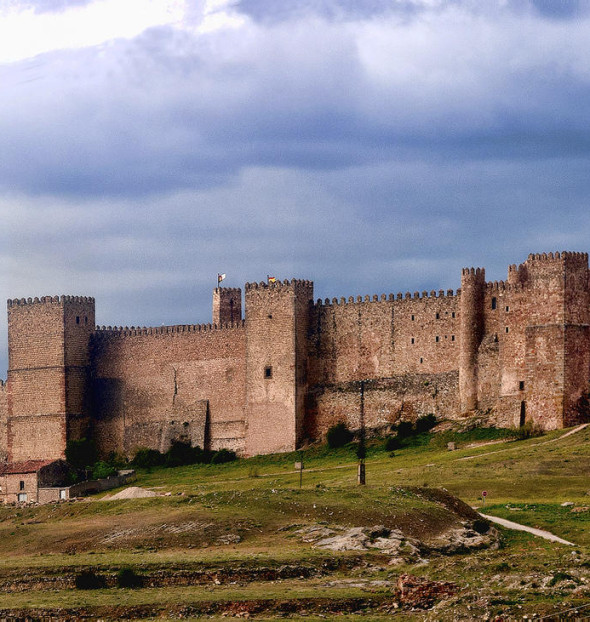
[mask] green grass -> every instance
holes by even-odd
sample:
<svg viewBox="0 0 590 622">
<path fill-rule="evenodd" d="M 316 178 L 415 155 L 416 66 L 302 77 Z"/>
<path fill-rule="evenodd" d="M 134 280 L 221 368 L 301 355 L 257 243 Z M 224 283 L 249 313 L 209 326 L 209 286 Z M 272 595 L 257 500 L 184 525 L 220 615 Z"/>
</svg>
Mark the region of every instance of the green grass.
<svg viewBox="0 0 590 622">
<path fill-rule="evenodd" d="M 435 619 L 467 619 L 484 595 L 489 614 L 508 616 L 553 611 L 590 600 L 581 577 L 590 568 L 590 511 L 572 511 L 590 505 L 590 428 L 562 439 L 565 431 L 554 431 L 542 437 L 518 441 L 510 440 L 505 430 L 479 429 L 420 435 L 392 455 L 384 449 L 383 438 L 369 441 L 366 461 L 367 486 L 356 485 L 357 463 L 354 444 L 335 450 L 315 446 L 303 452 L 257 457 L 221 465 L 199 465 L 139 472 L 137 485 L 172 495 L 125 501 L 85 501 L 26 508 L 0 507 L 0 583 L 23 577 L 71 577 L 82 568 L 93 568 L 112 577 L 124 566 L 143 575 L 205 571 L 209 569 L 259 569 L 301 564 L 322 568 L 327 559 L 340 559 L 348 565 L 324 578 L 281 581 L 243 581 L 239 585 L 177 586 L 131 590 L 110 589 L 85 592 L 62 588 L 43 589 L 43 582 L 25 593 L 1 593 L 0 608 L 110 606 L 125 603 L 150 606 L 209 600 L 328 597 L 381 594 L 380 588 L 365 587 L 372 580 L 395 582 L 402 571 L 438 580 L 455 581 L 462 589 L 446 610 L 438 608 Z M 412 490 L 411 486 L 443 487 L 469 504 L 482 506 L 481 491 L 488 491 L 485 512 L 552 532 L 577 544 L 575 550 L 522 533 L 502 530 L 502 548 L 457 556 L 431 558 L 428 564 L 410 563 L 391 567 L 383 554 L 361 553 L 367 564 L 357 564 L 358 552 L 332 553 L 312 548 L 297 535 L 295 525 L 323 523 L 353 526 L 387 525 L 424 540 L 460 523 L 460 518 L 434 499 Z M 301 489 L 294 463 L 303 457 L 305 467 Z M 241 541 L 225 543 L 223 536 L 239 534 Z M 345 582 L 354 579 L 364 580 L 363 589 Z M 459 447 L 455 452 L 446 449 L 451 440 Z M 573 502 L 575 506 L 561 507 L 563 501 Z M 377 610 L 371 619 L 384 619 Z M 396 616 L 405 620 L 407 612 Z"/>
</svg>

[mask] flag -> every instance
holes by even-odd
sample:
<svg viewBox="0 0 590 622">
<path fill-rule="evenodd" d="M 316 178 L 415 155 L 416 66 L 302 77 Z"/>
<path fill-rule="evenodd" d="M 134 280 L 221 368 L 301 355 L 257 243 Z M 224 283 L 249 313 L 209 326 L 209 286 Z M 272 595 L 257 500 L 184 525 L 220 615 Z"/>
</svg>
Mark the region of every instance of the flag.
<svg viewBox="0 0 590 622">
<path fill-rule="evenodd" d="M 275 283 L 276 281 L 276 277 L 267 275 L 267 280 L 269 284 L 271 283 Z"/>
<path fill-rule="evenodd" d="M 226 278 L 226 274 L 220 274 L 218 273 L 217 277 L 218 285 Z"/>
</svg>

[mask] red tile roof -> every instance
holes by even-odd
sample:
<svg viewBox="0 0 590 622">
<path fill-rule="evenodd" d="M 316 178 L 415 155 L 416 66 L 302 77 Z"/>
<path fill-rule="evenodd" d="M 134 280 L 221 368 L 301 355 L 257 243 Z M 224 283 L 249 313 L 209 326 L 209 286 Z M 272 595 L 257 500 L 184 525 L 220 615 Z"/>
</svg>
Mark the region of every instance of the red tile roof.
<svg viewBox="0 0 590 622">
<path fill-rule="evenodd" d="M 32 473 L 39 471 L 39 469 L 56 461 L 54 460 L 29 460 L 24 462 L 8 463 L 0 466 L 0 475 L 2 475 Z"/>
</svg>

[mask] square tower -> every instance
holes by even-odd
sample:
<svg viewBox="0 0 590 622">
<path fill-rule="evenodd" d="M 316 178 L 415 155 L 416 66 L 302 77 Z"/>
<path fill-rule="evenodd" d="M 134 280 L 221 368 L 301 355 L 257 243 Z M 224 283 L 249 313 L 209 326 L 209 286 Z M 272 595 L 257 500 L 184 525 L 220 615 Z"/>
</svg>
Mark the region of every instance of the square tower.
<svg viewBox="0 0 590 622">
<path fill-rule="evenodd" d="M 94 298 L 66 296 L 8 300 L 8 343 L 9 347 L 7 445 L 9 461 L 46 460 L 64 458 L 67 439 L 79 439 L 86 434 L 89 421 L 88 405 L 89 341 L 95 326 Z"/>
</svg>

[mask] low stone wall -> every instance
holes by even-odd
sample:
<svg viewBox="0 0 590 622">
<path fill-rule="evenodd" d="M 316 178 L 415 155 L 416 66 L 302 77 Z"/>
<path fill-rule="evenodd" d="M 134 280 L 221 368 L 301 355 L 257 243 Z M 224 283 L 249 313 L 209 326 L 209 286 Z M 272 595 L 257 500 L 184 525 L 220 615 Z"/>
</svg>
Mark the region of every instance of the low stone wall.
<svg viewBox="0 0 590 622">
<path fill-rule="evenodd" d="M 126 485 L 136 480 L 136 474 L 134 470 L 126 470 L 124 471 L 119 471 L 118 475 L 111 476 L 107 478 L 96 480 L 80 482 L 68 487 L 55 487 L 39 488 L 38 498 L 40 503 L 48 503 L 54 501 L 65 500 L 77 497 L 93 494 Z"/>
</svg>

